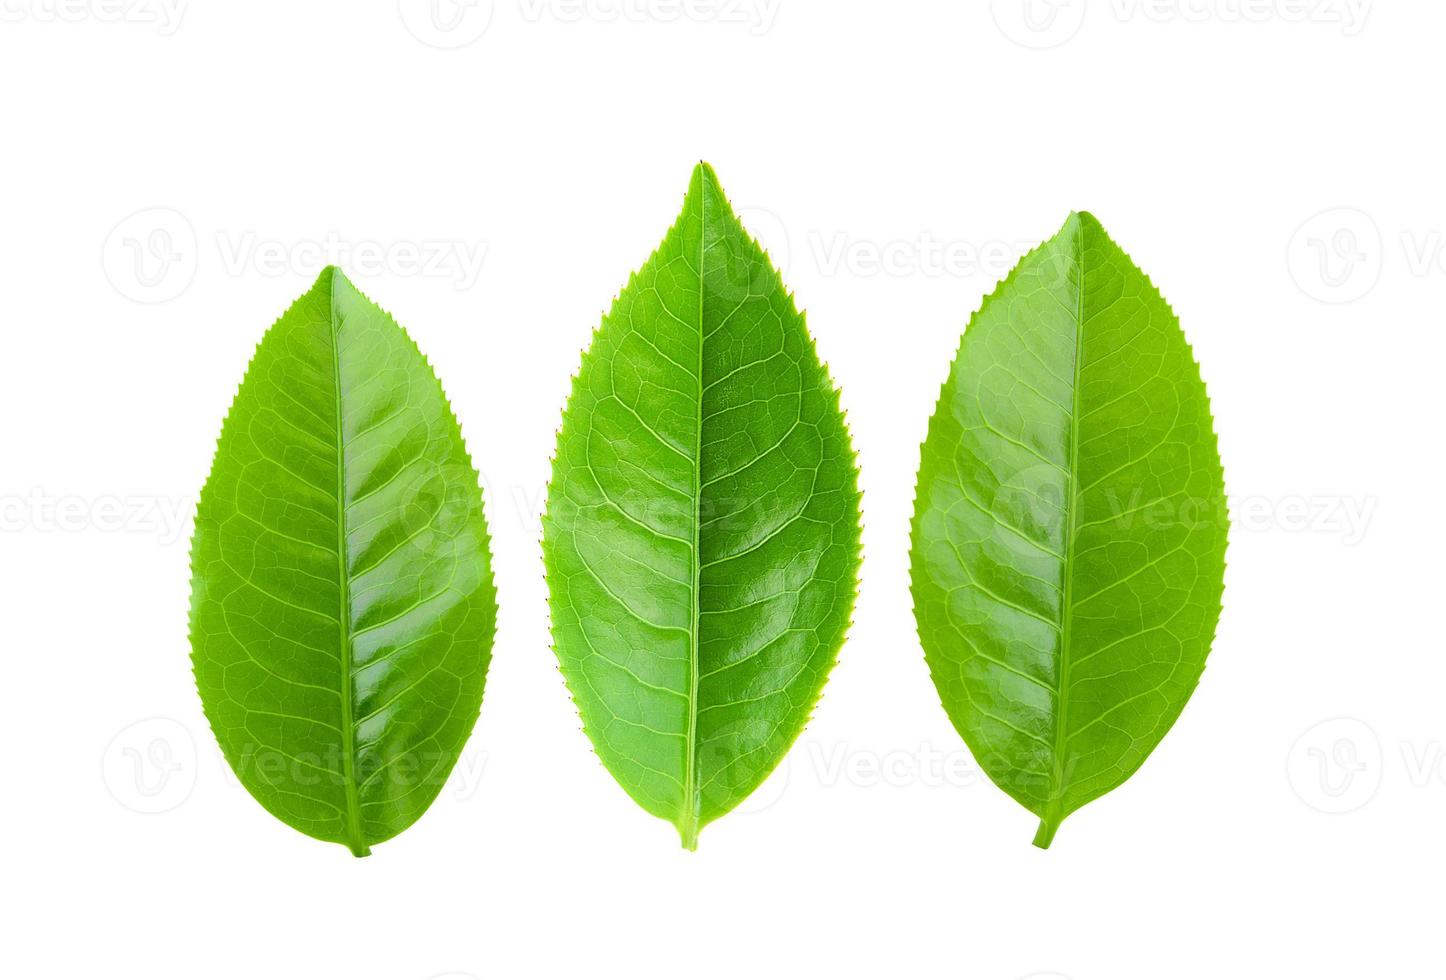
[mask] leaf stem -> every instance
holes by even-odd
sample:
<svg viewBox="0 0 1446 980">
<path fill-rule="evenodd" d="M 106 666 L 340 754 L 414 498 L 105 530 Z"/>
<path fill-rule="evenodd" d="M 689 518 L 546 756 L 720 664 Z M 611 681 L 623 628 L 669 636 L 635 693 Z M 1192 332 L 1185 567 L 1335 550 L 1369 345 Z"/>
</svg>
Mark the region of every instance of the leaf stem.
<svg viewBox="0 0 1446 980">
<path fill-rule="evenodd" d="M 1063 818 L 1052 808 L 1042 817 L 1032 844 L 1041 849 L 1048 849 L 1051 844 Z"/>
<path fill-rule="evenodd" d="M 684 818 L 684 822 L 678 826 L 683 847 L 689 851 L 696 851 L 698 843 L 698 836 L 700 828 L 695 814 L 689 814 Z"/>
</svg>

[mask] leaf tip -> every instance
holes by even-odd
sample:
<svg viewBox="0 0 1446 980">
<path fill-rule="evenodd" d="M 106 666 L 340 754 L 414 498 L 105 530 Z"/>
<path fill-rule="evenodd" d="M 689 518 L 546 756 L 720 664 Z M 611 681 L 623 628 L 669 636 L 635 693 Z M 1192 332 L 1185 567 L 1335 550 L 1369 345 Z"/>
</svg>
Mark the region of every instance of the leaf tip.
<svg viewBox="0 0 1446 980">
<path fill-rule="evenodd" d="M 327 264 L 320 272 L 313 286 L 313 290 L 319 289 L 330 288 L 337 279 L 349 284 L 348 280 L 343 272 L 334 264 Z"/>
<path fill-rule="evenodd" d="M 717 186 L 719 182 L 716 172 L 712 165 L 705 160 L 699 159 L 694 168 L 691 177 L 691 181 L 707 181 Z"/>
<path fill-rule="evenodd" d="M 1068 235 L 1086 234 L 1091 235 L 1103 234 L 1107 236 L 1102 224 L 1094 214 L 1087 210 L 1071 210 L 1057 237 Z"/>
</svg>

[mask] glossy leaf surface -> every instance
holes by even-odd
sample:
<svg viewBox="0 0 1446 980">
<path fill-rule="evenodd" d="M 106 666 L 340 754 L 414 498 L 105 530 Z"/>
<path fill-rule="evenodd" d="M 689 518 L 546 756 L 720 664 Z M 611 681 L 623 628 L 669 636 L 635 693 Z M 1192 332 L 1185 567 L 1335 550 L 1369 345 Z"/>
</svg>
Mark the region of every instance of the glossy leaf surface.
<svg viewBox="0 0 1446 980">
<path fill-rule="evenodd" d="M 329 268 L 263 337 L 224 424 L 211 473 L 199 500 L 192 551 L 191 639 L 196 680 L 208 719 L 227 760 L 250 793 L 277 818 L 310 836 L 345 844 L 358 856 L 413 824 L 439 792 L 478 716 L 495 623 L 496 605 L 479 482 L 440 384 L 416 346 L 392 318 L 361 295 L 341 273 Z"/>
<path fill-rule="evenodd" d="M 695 170 L 679 221 L 613 304 L 584 359 L 564 416 L 549 490 L 544 540 L 555 649 L 595 751 L 625 790 L 647 811 L 674 823 L 690 849 L 703 825 L 734 808 L 774 769 L 804 726 L 844 638 L 856 589 L 860 514 L 854 458 L 834 387 L 816 354 L 802 317 L 766 256 L 738 223 L 710 167 Z"/>
<path fill-rule="evenodd" d="M 1077 214 L 1049 241 L 1023 259 L 969 323 L 923 444 L 912 533 L 912 587 L 919 633 L 943 706 L 991 780 L 1041 818 L 1036 844 L 1046 848 L 1064 817 L 1119 785 L 1139 767 L 1177 718 L 1201 675 L 1220 611 L 1226 539 L 1223 480 L 1205 387 L 1175 315 L 1150 282 L 1089 214 Z"/>
</svg>

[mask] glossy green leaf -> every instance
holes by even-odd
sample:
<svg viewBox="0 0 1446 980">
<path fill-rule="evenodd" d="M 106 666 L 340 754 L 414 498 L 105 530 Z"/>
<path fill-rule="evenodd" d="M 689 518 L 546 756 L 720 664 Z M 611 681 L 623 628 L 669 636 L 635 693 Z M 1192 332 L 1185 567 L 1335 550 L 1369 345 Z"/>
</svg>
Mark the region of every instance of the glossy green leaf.
<svg viewBox="0 0 1446 980">
<path fill-rule="evenodd" d="M 313 837 L 345 844 L 359 857 L 412 824 L 438 794 L 478 716 L 493 636 L 496 606 L 479 481 L 441 387 L 420 351 L 392 318 L 361 295 L 339 271 L 328 268 L 262 339 L 224 425 L 209 478 L 199 500 L 192 551 L 191 639 L 196 680 L 208 719 L 227 760 L 250 793 L 278 819 Z"/>
<path fill-rule="evenodd" d="M 1223 480 L 1205 387 L 1175 315 L 1150 282 L 1089 214 L 1075 214 L 1055 237 L 1028 255 L 981 307 L 966 331 L 923 444 L 912 533 L 912 587 L 919 633 L 933 678 L 949 716 L 989 778 L 1041 819 L 1035 843 L 1046 848 L 1064 817 L 1121 784 L 1140 766 L 1177 718 L 1203 670 L 1220 609 L 1226 540 Z"/>
<path fill-rule="evenodd" d="M 738 223 L 710 167 L 698 165 L 680 216 L 652 257 L 632 278 L 602 323 L 576 377 L 558 440 L 545 520 L 544 544 L 556 654 L 595 750 L 620 784 L 647 811 L 676 824 L 685 847 L 694 848 L 699 828 L 734 808 L 774 769 L 802 729 L 843 641 L 854 599 L 859 555 L 859 498 L 854 458 L 834 387 L 816 354 L 803 320 L 768 258 Z"/>
</svg>

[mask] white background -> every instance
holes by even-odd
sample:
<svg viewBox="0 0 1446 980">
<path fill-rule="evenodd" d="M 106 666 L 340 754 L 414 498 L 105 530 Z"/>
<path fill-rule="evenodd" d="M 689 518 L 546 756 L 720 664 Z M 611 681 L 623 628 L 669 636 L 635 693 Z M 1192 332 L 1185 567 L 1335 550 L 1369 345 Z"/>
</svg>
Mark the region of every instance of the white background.
<svg viewBox="0 0 1446 980">
<path fill-rule="evenodd" d="M 1438 976 L 1446 715 L 1442 702 L 1440 445 L 1446 221 L 1440 122 L 1442 4 L 1333 0 L 1035 3 L 1031 32 L 1017 3 L 724 0 L 721 8 L 658 0 L 505 0 L 441 9 L 444 31 L 425 4 L 262 0 L 166 9 L 158 0 L 3 0 L 0 24 L 0 310 L 0 588 L 4 597 L 3 975 L 14 977 L 275 978 L 893 976 L 990 980 Z M 842 390 L 863 470 L 866 556 L 854 630 L 809 729 L 757 798 L 706 830 L 696 855 L 627 798 L 591 753 L 550 654 L 537 518 L 568 381 L 604 307 L 673 221 L 696 159 L 711 160 L 744 220 L 775 253 Z M 1177 726 L 1131 782 L 1067 820 L 1050 852 L 1030 847 L 1035 820 L 980 776 L 939 706 L 914 634 L 906 576 L 907 528 L 919 442 L 966 319 L 1023 248 L 1053 234 L 1071 208 L 1092 209 L 1175 305 L 1209 382 L 1235 515 L 1223 619 L 1206 676 Z M 223 417 L 256 341 L 331 257 L 406 326 L 438 367 L 485 479 L 502 613 L 482 717 L 455 781 L 416 826 L 363 861 L 285 828 L 250 799 L 221 763 L 191 682 L 186 635 L 189 516 Z"/>
</svg>

